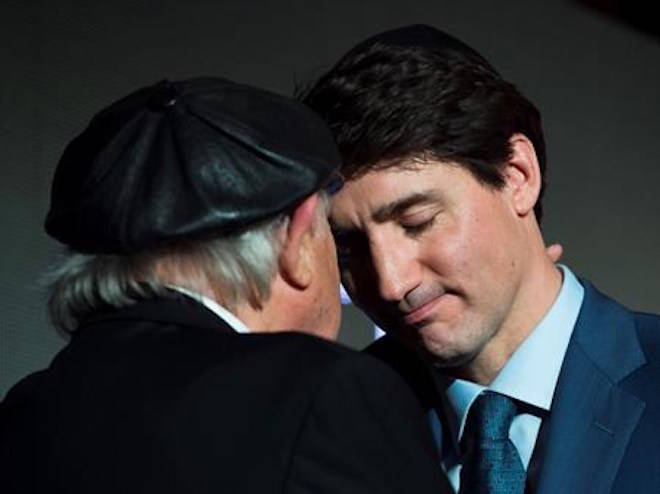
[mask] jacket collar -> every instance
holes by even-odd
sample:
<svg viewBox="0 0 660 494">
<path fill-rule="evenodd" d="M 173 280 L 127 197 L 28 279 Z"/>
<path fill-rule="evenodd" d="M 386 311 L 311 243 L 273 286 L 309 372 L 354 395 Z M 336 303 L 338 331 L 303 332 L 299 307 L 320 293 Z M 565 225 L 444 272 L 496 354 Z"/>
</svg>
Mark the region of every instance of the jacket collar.
<svg viewBox="0 0 660 494">
<path fill-rule="evenodd" d="M 129 306 L 118 308 L 110 308 L 94 313 L 82 321 L 79 332 L 90 326 L 110 322 L 115 323 L 122 320 L 127 321 L 148 321 L 187 327 L 218 330 L 224 332 L 233 332 L 230 326 L 217 315 L 200 303 L 185 295 L 174 291 L 168 291 L 165 296 L 140 300 Z"/>
</svg>

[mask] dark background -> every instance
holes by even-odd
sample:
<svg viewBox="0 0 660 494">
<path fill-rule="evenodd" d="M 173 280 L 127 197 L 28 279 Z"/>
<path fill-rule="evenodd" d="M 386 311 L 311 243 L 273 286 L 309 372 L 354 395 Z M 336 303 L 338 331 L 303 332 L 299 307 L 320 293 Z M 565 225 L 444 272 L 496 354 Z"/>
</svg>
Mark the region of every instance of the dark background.
<svg viewBox="0 0 660 494">
<path fill-rule="evenodd" d="M 64 342 L 48 325 L 45 315 L 45 298 L 38 280 L 58 248 L 42 231 L 53 170 L 66 143 L 76 135 L 98 109 L 134 89 L 167 77 L 174 79 L 199 75 L 220 75 L 291 95 L 296 83 L 307 81 L 327 68 L 354 43 L 378 31 L 410 23 L 430 23 L 453 34 L 477 48 L 539 105 L 544 116 L 549 152 L 549 180 L 544 227 L 547 241 L 561 241 L 565 248 L 564 263 L 634 309 L 660 312 L 660 200 L 655 188 L 660 181 L 660 42 L 657 18 L 644 8 L 645 2 L 585 1 L 389 0 L 345 1 L 128 1 L 100 2 L 88 1 L 4 0 L 0 8 L 0 167 L 0 233 L 0 398 L 19 377 L 46 365 Z M 354 347 L 363 347 L 371 338 L 372 327 L 354 308 L 347 308 L 340 340 Z"/>
</svg>

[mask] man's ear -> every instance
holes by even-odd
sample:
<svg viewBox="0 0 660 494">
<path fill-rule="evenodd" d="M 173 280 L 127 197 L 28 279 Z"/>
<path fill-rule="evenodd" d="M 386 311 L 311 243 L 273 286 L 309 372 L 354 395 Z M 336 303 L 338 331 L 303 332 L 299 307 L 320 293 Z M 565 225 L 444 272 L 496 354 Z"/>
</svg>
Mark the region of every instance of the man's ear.
<svg viewBox="0 0 660 494">
<path fill-rule="evenodd" d="M 298 289 L 304 289 L 311 283 L 314 267 L 312 256 L 314 255 L 312 237 L 317 214 L 318 194 L 313 194 L 300 203 L 291 214 L 279 260 L 280 276 L 290 285 Z"/>
<path fill-rule="evenodd" d="M 509 161 L 504 171 L 504 179 L 511 194 L 512 206 L 519 216 L 524 216 L 533 211 L 535 205 L 539 197 L 542 179 L 537 157 L 533 144 L 524 134 L 516 133 L 509 139 L 511 154 Z"/>
</svg>

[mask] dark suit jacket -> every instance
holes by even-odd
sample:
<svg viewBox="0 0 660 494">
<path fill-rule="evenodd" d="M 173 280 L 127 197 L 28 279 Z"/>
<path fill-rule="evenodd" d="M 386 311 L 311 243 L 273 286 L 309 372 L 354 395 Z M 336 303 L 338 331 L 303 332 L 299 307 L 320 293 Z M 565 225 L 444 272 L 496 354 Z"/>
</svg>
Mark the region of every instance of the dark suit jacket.
<svg viewBox="0 0 660 494">
<path fill-rule="evenodd" d="M 441 478 L 422 410 L 410 389 L 390 368 L 373 358 L 309 336 L 295 333 L 238 335 L 202 306 L 182 296 L 175 299 L 145 301 L 129 307 L 89 317 L 67 347 L 58 354 L 48 369 L 31 375 L 15 386 L 0 406 L 0 491 L 4 494 L 41 492 L 58 493 L 230 493 L 234 494 L 299 493 L 436 493 Z"/>
<path fill-rule="evenodd" d="M 598 292 L 590 283 L 582 281 L 585 288 L 585 298 L 562 366 L 549 416 L 544 418 L 530 466 L 530 484 L 527 491 L 536 494 L 660 494 L 660 316 L 632 312 Z M 441 399 L 429 372 L 414 355 L 389 338 L 385 336 L 368 348 L 369 352 L 387 362 L 413 386 L 425 408 L 437 407 Z"/>
</svg>

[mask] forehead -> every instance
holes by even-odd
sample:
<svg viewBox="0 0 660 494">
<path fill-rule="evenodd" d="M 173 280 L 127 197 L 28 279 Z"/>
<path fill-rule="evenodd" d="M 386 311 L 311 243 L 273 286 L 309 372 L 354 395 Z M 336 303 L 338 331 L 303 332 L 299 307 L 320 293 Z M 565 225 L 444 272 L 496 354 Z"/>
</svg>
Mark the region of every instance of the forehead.
<svg viewBox="0 0 660 494">
<path fill-rule="evenodd" d="M 401 165 L 380 169 L 373 169 L 365 174 L 353 179 L 349 179 L 338 193 L 332 197 L 331 206 L 331 213 L 333 220 L 338 221 L 344 214 L 371 214 L 392 203 L 401 201 L 414 196 L 432 196 L 439 199 L 464 192 L 466 188 L 477 183 L 468 170 L 458 164 L 431 160 L 406 162 Z"/>
</svg>

